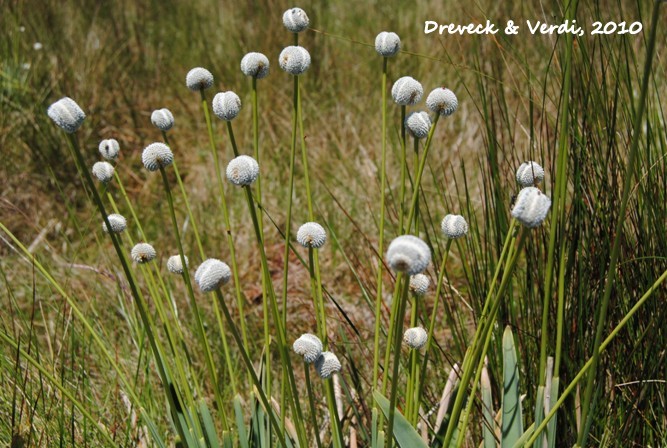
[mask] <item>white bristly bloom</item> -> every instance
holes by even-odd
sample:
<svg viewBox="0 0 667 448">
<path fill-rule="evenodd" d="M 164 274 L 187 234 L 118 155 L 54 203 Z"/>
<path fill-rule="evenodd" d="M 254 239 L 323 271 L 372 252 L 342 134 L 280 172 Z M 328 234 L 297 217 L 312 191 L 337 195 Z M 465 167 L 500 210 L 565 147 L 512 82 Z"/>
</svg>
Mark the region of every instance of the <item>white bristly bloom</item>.
<svg viewBox="0 0 667 448">
<path fill-rule="evenodd" d="M 289 46 L 283 49 L 279 57 L 279 64 L 281 68 L 288 73 L 294 75 L 300 75 L 306 72 L 310 66 L 311 62 L 311 58 L 309 52 L 304 48 L 300 46 Z"/>
<path fill-rule="evenodd" d="M 195 273 L 195 281 L 202 292 L 212 292 L 218 289 L 229 281 L 232 275 L 231 270 L 227 264 L 217 259 L 213 259 L 211 258 L 204 261 L 198 268 Z"/>
<path fill-rule="evenodd" d="M 197 67 L 190 70 L 186 76 L 186 84 L 189 89 L 193 91 L 199 91 L 207 89 L 213 86 L 214 80 L 213 76 L 210 71 L 201 67 Z"/>
<path fill-rule="evenodd" d="M 406 330 L 403 337 L 403 341 L 412 349 L 420 349 L 427 343 L 428 335 L 424 328 L 420 327 L 413 327 Z"/>
<path fill-rule="evenodd" d="M 466 235 L 468 231 L 468 225 L 464 217 L 460 215 L 449 214 L 444 217 L 442 221 L 441 226 L 442 233 L 447 237 L 451 239 L 455 239 L 460 238 Z"/>
<path fill-rule="evenodd" d="M 403 272 L 409 275 L 415 275 L 423 272 L 429 265 L 431 258 L 431 251 L 427 244 L 418 237 L 411 235 L 405 235 L 395 238 L 389 245 L 386 255 L 386 259 L 389 265 L 394 271 Z"/>
<path fill-rule="evenodd" d="M 103 161 L 101 162 L 97 162 L 93 165 L 92 170 L 93 175 L 101 182 L 105 184 L 109 182 L 113 179 L 114 171 L 114 166 L 107 162 Z"/>
<path fill-rule="evenodd" d="M 410 113 L 406 118 L 405 124 L 409 134 L 418 139 L 422 139 L 428 136 L 431 126 L 431 121 L 430 117 L 428 113 L 424 111 Z"/>
<path fill-rule="evenodd" d="M 396 55 L 400 50 L 401 46 L 401 42 L 399 37 L 396 33 L 383 31 L 379 33 L 376 37 L 375 42 L 375 46 L 376 52 L 380 55 L 384 57 L 392 57 Z"/>
<path fill-rule="evenodd" d="M 100 153 L 104 158 L 110 160 L 114 160 L 118 158 L 119 152 L 119 144 L 117 140 L 113 139 L 106 139 L 101 141 L 98 147 Z"/>
<path fill-rule="evenodd" d="M 309 19 L 307 15 L 303 9 L 296 7 L 288 9 L 284 12 L 283 17 L 283 24 L 289 31 L 294 33 L 298 33 L 308 28 L 309 24 Z"/>
<path fill-rule="evenodd" d="M 393 85 L 391 91 L 393 100 L 398 104 L 404 106 L 409 106 L 416 105 L 421 100 L 423 93 L 423 88 L 420 82 L 409 76 L 400 77 Z"/>
<path fill-rule="evenodd" d="M 542 224 L 550 208 L 551 200 L 536 187 L 526 187 L 521 190 L 518 195 L 514 206 L 511 212 L 512 216 L 528 228 L 534 228 Z"/>
<path fill-rule="evenodd" d="M 143 150 L 142 159 L 145 168 L 150 171 L 156 171 L 160 169 L 160 167 L 165 168 L 173 163 L 174 157 L 170 148 L 165 143 L 156 142 L 149 145 Z"/>
<path fill-rule="evenodd" d="M 219 118 L 225 121 L 230 121 L 237 117 L 242 107 L 241 101 L 237 94 L 231 91 L 217 93 L 212 102 L 212 108 L 215 115 Z"/>
<path fill-rule="evenodd" d="M 293 348 L 294 352 L 303 357 L 304 361 L 309 364 L 314 363 L 319 358 L 322 353 L 323 345 L 320 339 L 316 336 L 309 333 L 305 333 L 296 340 L 293 344 Z"/>
<path fill-rule="evenodd" d="M 426 275 L 422 274 L 417 274 L 410 277 L 410 281 L 409 286 L 410 290 L 417 296 L 421 297 L 427 293 L 430 285 L 430 280 Z"/>
<path fill-rule="evenodd" d="M 321 378 L 326 379 L 330 378 L 333 374 L 339 372 L 342 368 L 341 364 L 336 355 L 331 352 L 325 351 L 318 357 L 315 363 L 315 367 L 318 374 Z"/>
<path fill-rule="evenodd" d="M 523 187 L 535 186 L 543 181 L 545 173 L 543 167 L 536 163 L 532 161 L 528 161 L 521 164 L 516 173 L 516 179 L 519 184 Z"/>
<path fill-rule="evenodd" d="M 173 255 L 168 259 L 167 264 L 167 269 L 172 273 L 177 274 L 181 274 L 184 272 L 182 262 L 180 255 Z M 189 264 L 188 256 L 184 256 L 186 267 L 187 268 Z"/>
<path fill-rule="evenodd" d="M 64 97 L 50 105 L 47 111 L 48 116 L 63 130 L 68 133 L 74 133 L 81 125 L 86 117 L 85 114 L 75 101 L 68 97 Z"/>
<path fill-rule="evenodd" d="M 156 258 L 156 252 L 153 246 L 147 243 L 137 243 L 131 251 L 131 258 L 136 262 L 141 264 L 150 262 Z"/>
<path fill-rule="evenodd" d="M 454 113 L 458 107 L 458 101 L 456 95 L 449 89 L 442 87 L 438 87 L 429 94 L 426 101 L 427 107 L 432 111 L 441 115 L 448 116 Z"/>
<path fill-rule="evenodd" d="M 111 233 L 121 233 L 126 229 L 127 225 L 127 221 L 122 215 L 118 214 L 111 214 L 107 216 L 111 229 Z M 109 233 L 106 223 L 103 220 L 102 227 L 104 232 Z"/>
<path fill-rule="evenodd" d="M 319 224 L 315 222 L 309 222 L 302 225 L 298 230 L 296 238 L 298 243 L 304 247 L 309 248 L 321 248 L 326 243 L 327 235 L 325 229 Z"/>
<path fill-rule="evenodd" d="M 246 186 L 250 185 L 256 181 L 259 175 L 259 165 L 255 159 L 246 155 L 241 155 L 231 160 L 228 165 L 226 171 L 226 176 L 231 183 L 238 186 Z"/>
<path fill-rule="evenodd" d="M 268 58 L 264 54 L 256 52 L 252 52 L 245 55 L 242 59 L 240 66 L 243 74 L 257 79 L 261 79 L 268 76 L 270 64 Z"/>
<path fill-rule="evenodd" d="M 160 130 L 165 132 L 170 130 L 174 124 L 174 119 L 173 115 L 169 109 L 163 108 L 162 109 L 154 110 L 151 115 L 151 120 L 152 124 Z"/>
</svg>

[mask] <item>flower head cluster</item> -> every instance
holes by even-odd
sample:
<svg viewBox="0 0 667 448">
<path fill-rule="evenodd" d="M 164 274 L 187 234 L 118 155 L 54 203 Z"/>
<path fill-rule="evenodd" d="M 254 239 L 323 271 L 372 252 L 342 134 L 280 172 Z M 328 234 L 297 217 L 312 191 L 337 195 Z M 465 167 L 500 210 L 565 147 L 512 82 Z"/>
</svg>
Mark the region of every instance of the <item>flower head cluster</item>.
<svg viewBox="0 0 667 448">
<path fill-rule="evenodd" d="M 315 367 L 318 374 L 321 378 L 326 379 L 331 378 L 332 375 L 340 371 L 342 367 L 340 362 L 336 355 L 328 351 L 324 351 L 326 352 L 322 352 L 315 362 Z"/>
<path fill-rule="evenodd" d="M 269 60 L 264 54 L 256 52 L 252 52 L 247 54 L 242 58 L 240 66 L 244 75 L 259 79 L 266 77 L 269 73 Z"/>
<path fill-rule="evenodd" d="M 183 274 L 184 271 L 182 261 L 180 255 L 173 255 L 168 259 L 167 264 L 167 268 L 169 272 L 176 274 Z M 189 264 L 188 256 L 184 256 L 185 263 L 187 268 Z"/>
<path fill-rule="evenodd" d="M 281 53 L 279 57 L 279 64 L 281 68 L 288 73 L 294 75 L 300 75 L 306 72 L 310 66 L 311 62 L 311 58 L 309 52 L 304 48 L 300 46 L 287 46 Z"/>
<path fill-rule="evenodd" d="M 466 235 L 468 231 L 468 225 L 464 217 L 460 215 L 449 214 L 444 217 L 441 224 L 441 228 L 442 232 L 447 238 L 454 239 L 460 238 Z"/>
<path fill-rule="evenodd" d="M 259 166 L 255 159 L 246 155 L 241 155 L 231 160 L 228 165 L 226 171 L 226 176 L 231 183 L 238 186 L 248 186 L 255 182 L 259 175 Z"/>
<path fill-rule="evenodd" d="M 298 33 L 308 28 L 309 24 L 309 19 L 307 15 L 303 9 L 297 7 L 293 7 L 285 11 L 283 15 L 283 24 L 289 31 L 294 33 Z"/>
<path fill-rule="evenodd" d="M 412 349 L 420 349 L 426 344 L 428 337 L 427 333 L 424 328 L 420 327 L 413 327 L 406 330 L 403 337 L 403 341 Z"/>
<path fill-rule="evenodd" d="M 441 115 L 448 116 L 454 113 L 458 107 L 458 101 L 456 95 L 449 89 L 442 87 L 438 87 L 430 92 L 426 100 L 427 107 L 432 111 Z"/>
<path fill-rule="evenodd" d="M 227 264 L 217 259 L 210 258 L 204 261 L 198 268 L 195 273 L 195 281 L 202 292 L 212 292 L 218 289 L 229 281 L 232 275 L 231 270 Z"/>
<path fill-rule="evenodd" d="M 426 294 L 430 285 L 430 281 L 427 275 L 421 274 L 417 274 L 410 277 L 409 288 L 416 296 L 420 297 Z"/>
<path fill-rule="evenodd" d="M 401 46 L 401 42 L 399 37 L 396 33 L 383 31 L 379 33 L 376 37 L 375 42 L 375 47 L 376 51 L 380 56 L 387 57 L 392 57 L 396 55 L 400 50 Z"/>
<path fill-rule="evenodd" d="M 142 264 L 150 262 L 156 258 L 156 252 L 153 246 L 147 243 L 138 243 L 132 248 L 131 253 L 131 258 L 136 262 Z"/>
<path fill-rule="evenodd" d="M 93 165 L 92 170 L 93 175 L 101 182 L 105 184 L 109 182 L 113 179 L 114 171 L 114 167 L 110 163 L 105 161 L 100 161 L 102 162 L 97 162 Z"/>
<path fill-rule="evenodd" d="M 209 88 L 213 86 L 214 80 L 213 76 L 210 71 L 201 67 L 197 67 L 192 69 L 187 73 L 186 78 L 186 85 L 190 90 L 195 91 L 201 91 Z"/>
<path fill-rule="evenodd" d="M 424 111 L 417 112 L 412 112 L 406 117 L 405 124 L 408 131 L 413 137 L 418 139 L 422 139 L 428 136 L 431 126 L 431 121 L 430 117 L 428 113 Z"/>
<path fill-rule="evenodd" d="M 143 150 L 142 159 L 145 168 L 150 171 L 158 171 L 161 167 L 164 168 L 172 164 L 174 159 L 173 153 L 169 147 L 163 143 L 157 142 L 149 145 Z"/>
<path fill-rule="evenodd" d="M 516 173 L 516 179 L 519 184 L 523 187 L 535 186 L 543 181 L 545 173 L 543 167 L 536 163 L 532 161 L 528 161 L 521 164 Z"/>
<path fill-rule="evenodd" d="M 429 265 L 431 258 L 431 253 L 430 249 L 426 243 L 418 237 L 410 235 L 405 235 L 395 238 L 389 245 L 386 255 L 387 262 L 394 271 L 403 272 L 409 275 L 415 275 L 423 272 Z"/>
<path fill-rule="evenodd" d="M 544 220 L 550 208 L 551 200 L 536 187 L 526 187 L 521 190 L 518 195 L 514 206 L 510 214 L 528 228 L 534 228 L 540 225 Z"/>
<path fill-rule="evenodd" d="M 169 130 L 173 127 L 174 123 L 174 119 L 173 115 L 170 110 L 166 108 L 161 108 L 163 109 L 154 110 L 151 115 L 151 120 L 152 124 L 162 131 L 165 132 Z"/>
<path fill-rule="evenodd" d="M 398 104 L 404 106 L 409 106 L 416 105 L 421 100 L 423 93 L 423 88 L 420 82 L 409 76 L 400 77 L 393 85 L 391 91 L 393 100 Z"/>
<path fill-rule="evenodd" d="M 127 226 L 127 221 L 122 215 L 118 214 L 112 214 L 107 216 L 111 229 L 111 233 L 120 233 L 124 231 Z M 102 225 L 103 231 L 106 233 L 110 233 L 107 227 L 106 222 L 103 222 Z"/>
<path fill-rule="evenodd" d="M 298 243 L 304 247 L 309 248 L 314 248 L 319 249 L 326 243 L 327 235 L 325 229 L 319 224 L 315 222 L 309 222 L 302 225 L 298 230 L 296 238 Z"/>
<path fill-rule="evenodd" d="M 309 333 L 305 333 L 296 340 L 293 344 L 293 348 L 294 352 L 303 357 L 305 362 L 309 364 L 313 363 L 322 355 L 323 345 L 320 339 L 316 336 Z"/>
<path fill-rule="evenodd" d="M 105 139 L 100 142 L 98 149 L 103 158 L 110 160 L 114 160 L 118 158 L 119 152 L 119 144 L 117 140 L 113 139 Z"/>
<path fill-rule="evenodd" d="M 74 133 L 81 125 L 86 117 L 85 113 L 83 111 L 75 101 L 68 97 L 64 97 L 50 105 L 47 111 L 48 116 L 63 130 L 68 133 Z"/>
<path fill-rule="evenodd" d="M 225 121 L 230 121 L 237 117 L 241 109 L 241 101 L 237 94 L 231 91 L 217 93 L 212 102 L 213 113 L 219 118 Z"/>
</svg>

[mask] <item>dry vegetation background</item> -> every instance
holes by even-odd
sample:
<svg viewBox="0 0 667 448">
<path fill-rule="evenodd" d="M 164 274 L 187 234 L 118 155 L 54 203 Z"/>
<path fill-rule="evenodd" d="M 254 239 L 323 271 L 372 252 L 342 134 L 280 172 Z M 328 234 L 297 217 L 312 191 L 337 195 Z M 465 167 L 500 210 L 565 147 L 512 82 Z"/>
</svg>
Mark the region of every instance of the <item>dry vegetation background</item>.
<svg viewBox="0 0 667 448">
<path fill-rule="evenodd" d="M 226 254 L 215 194 L 215 177 L 197 95 L 184 87 L 187 70 L 202 65 L 215 75 L 215 91 L 234 90 L 246 106 L 233 126 L 242 152 L 251 153 L 250 84 L 238 67 L 243 54 L 254 50 L 266 54 L 272 63 L 269 78 L 259 81 L 261 165 L 267 212 L 283 230 L 291 132 L 291 79 L 277 65 L 277 55 L 292 41 L 281 22 L 282 12 L 292 4 L 262 0 L 256 2 L 204 1 L 0 1 L 0 158 L 0 220 L 51 269 L 113 341 L 121 339 L 124 329 L 116 311 L 118 267 L 108 241 L 103 240 L 96 211 L 83 192 L 82 182 L 61 134 L 45 114 L 47 106 L 64 95 L 74 98 L 89 116 L 78 134 L 90 164 L 98 160 L 97 145 L 102 138 L 116 138 L 121 146 L 119 170 L 162 263 L 175 249 L 157 176 L 149 176 L 141 164 L 141 149 L 161 136 L 149 121 L 152 110 L 165 107 L 173 112 L 176 124 L 169 137 L 209 252 Z M 372 45 L 377 32 L 388 29 L 401 35 L 403 53 L 389 62 L 390 81 L 409 74 L 421 82 L 426 92 L 442 84 L 458 94 L 459 111 L 438 125 L 424 182 L 426 236 L 439 251 L 437 227 L 445 213 L 462 213 L 471 220 L 472 237 L 450 256 L 448 304 L 459 322 L 438 327 L 438 356 L 426 396 L 436 401 L 451 363 L 463 357 L 463 331 L 474 327 L 474 316 L 464 305 L 464 299 L 477 310 L 491 274 L 485 271 L 501 246 L 515 184 L 513 174 L 522 160 L 536 160 L 546 168 L 545 192 L 553 188 L 562 70 L 557 36 L 530 36 L 524 19 L 561 21 L 561 1 L 492 2 L 400 1 L 351 2 L 306 0 L 299 3 L 311 18 L 311 29 L 301 35 L 301 44 L 311 52 L 313 65 L 301 79 L 306 136 L 317 216 L 333 230 L 334 237 L 321 254 L 325 287 L 341 308 L 330 307 L 331 332 L 362 391 L 369 384 L 365 364 L 372 356 L 372 306 L 363 299 L 374 294 L 379 187 L 381 62 Z M 578 370 L 592 343 L 596 298 L 600 295 L 616 209 L 631 126 L 645 50 L 644 35 L 578 38 L 573 79 L 572 149 L 568 249 L 572 253 L 563 378 Z M 620 437 L 628 445 L 667 440 L 665 414 L 665 288 L 605 359 L 603 392 L 609 398 L 596 432 L 600 445 Z M 638 183 L 629 216 L 616 303 L 610 313 L 610 329 L 664 269 L 667 252 L 664 105 L 666 32 L 660 28 L 649 101 L 647 135 L 638 179 L 650 174 L 651 182 Z M 76 344 L 63 338 L 69 321 L 62 301 L 5 242 L 0 242 L 0 320 L 4 331 L 17 335 L 34 334 L 34 343 L 53 355 L 62 347 L 85 358 L 89 342 L 84 338 Z M 547 232 L 540 229 L 527 249 L 525 265 L 510 296 L 522 299 L 501 312 L 501 323 L 514 325 L 524 363 L 526 392 L 535 388 L 540 308 Z M 261 333 L 260 266 L 243 202 L 232 199 L 232 220 L 251 326 Z M 580 1 L 577 18 L 590 32 L 591 19 L 648 23 L 649 1 Z M 489 18 L 502 28 L 509 18 L 523 25 L 519 36 L 424 36 L 424 20 L 459 23 L 482 22 Z M 307 271 L 295 261 L 291 264 L 290 333 L 310 329 L 312 314 Z M 97 371 L 92 354 L 85 384 L 90 401 L 111 412 L 109 420 L 120 427 L 126 422 L 118 393 L 104 385 L 106 372 Z M 389 106 L 389 182 L 394 192 L 399 179 L 399 107 Z M 283 249 L 279 232 L 269 225 L 267 248 L 276 277 L 280 279 Z M 6 383 L 12 368 L 12 352 L 1 348 L 0 378 Z M 296 194 L 293 232 L 307 217 L 303 195 Z M 75 382 L 78 370 L 67 353 L 53 359 Z M 568 412 L 561 420 L 563 439 L 571 443 L 576 413 Z M 9 422 L 12 399 L 0 390 L 0 421 Z M 389 238 L 395 236 L 396 206 L 392 195 L 389 206 Z M 215 123 L 221 151 L 230 151 L 221 123 Z M 632 388 L 614 385 L 644 378 L 659 380 Z M 44 429 L 50 411 L 38 412 Z M 0 423 L 0 440 L 12 430 Z M 194 248 L 194 240 L 186 235 L 186 247 Z M 39 394 L 37 385 L 23 394 Z"/>
</svg>

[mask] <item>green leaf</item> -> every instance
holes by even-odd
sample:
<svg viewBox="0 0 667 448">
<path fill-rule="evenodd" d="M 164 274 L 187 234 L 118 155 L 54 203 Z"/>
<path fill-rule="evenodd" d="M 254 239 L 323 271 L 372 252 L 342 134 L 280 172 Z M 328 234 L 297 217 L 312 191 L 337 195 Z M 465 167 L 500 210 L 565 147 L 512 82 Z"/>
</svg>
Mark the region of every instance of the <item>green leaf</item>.
<svg viewBox="0 0 667 448">
<path fill-rule="evenodd" d="M 556 413 L 547 425 L 547 439 L 549 448 L 555 448 L 557 419 L 557 415 Z M 559 377 L 553 377 L 551 386 L 550 409 L 552 409 L 558 399 L 559 389 Z"/>
<path fill-rule="evenodd" d="M 501 433 L 501 448 L 513 447 L 523 433 L 522 413 L 519 390 L 519 373 L 515 345 L 511 328 L 507 326 L 503 335 L 503 389 Z"/>
<path fill-rule="evenodd" d="M 482 370 L 480 382 L 480 387 L 482 399 L 483 413 L 483 420 L 482 424 L 483 426 L 484 448 L 496 448 L 496 441 L 494 432 L 495 422 L 493 412 L 493 405 L 491 385 L 486 364 Z"/>
<path fill-rule="evenodd" d="M 241 448 L 249 448 L 249 441 L 245 424 L 244 423 L 243 413 L 241 403 L 241 399 L 239 395 L 236 395 L 233 401 L 234 410 L 237 429 L 239 436 L 239 442 Z"/>
<path fill-rule="evenodd" d="M 409 423 L 401 413 L 395 410 L 394 415 L 394 436 L 401 448 L 427 448 L 426 444 L 413 427 Z M 387 419 L 389 416 L 389 410 L 390 404 L 388 399 L 378 392 L 377 391 L 373 394 L 375 399 Z"/>
<path fill-rule="evenodd" d="M 204 435 L 206 439 L 207 445 L 212 448 L 220 448 L 220 446 L 214 423 L 207 405 L 204 399 L 199 400 L 199 412 L 202 424 L 204 431 Z"/>
<path fill-rule="evenodd" d="M 535 427 L 540 425 L 544 418 L 544 397 L 545 387 L 540 385 L 537 390 L 535 406 L 534 419 L 534 423 Z M 540 448 L 543 444 L 542 436 L 541 438 L 536 439 L 533 445 L 533 448 Z"/>
</svg>

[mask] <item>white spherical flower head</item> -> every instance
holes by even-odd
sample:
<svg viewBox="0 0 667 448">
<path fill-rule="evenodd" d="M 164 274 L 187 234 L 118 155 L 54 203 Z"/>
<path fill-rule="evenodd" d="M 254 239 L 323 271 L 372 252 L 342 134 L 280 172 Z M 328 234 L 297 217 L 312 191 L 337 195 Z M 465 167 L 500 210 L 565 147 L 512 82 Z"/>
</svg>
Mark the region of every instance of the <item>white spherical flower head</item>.
<svg viewBox="0 0 667 448">
<path fill-rule="evenodd" d="M 550 208 L 551 202 L 550 198 L 543 193 L 536 187 L 526 187 L 521 190 L 518 195 L 514 206 L 511 212 L 512 216 L 528 228 L 534 228 L 540 225 L 544 220 Z"/>
<path fill-rule="evenodd" d="M 448 116 L 454 113 L 458 107 L 458 101 L 456 95 L 449 89 L 442 87 L 438 87 L 430 92 L 426 100 L 427 107 L 432 111 L 441 115 Z"/>
<path fill-rule="evenodd" d="M 255 159 L 246 155 L 241 155 L 231 160 L 227 166 L 226 173 L 228 180 L 233 184 L 239 186 L 248 186 L 255 182 L 259 175 L 259 166 Z"/>
<path fill-rule="evenodd" d="M 202 292 L 212 292 L 218 289 L 229 281 L 232 275 L 231 270 L 227 264 L 217 259 L 207 259 L 199 266 L 195 273 L 195 281 Z"/>
<path fill-rule="evenodd" d="M 399 37 L 396 33 L 383 31 L 379 33 L 376 37 L 375 42 L 375 46 L 376 52 L 380 55 L 384 57 L 392 57 L 396 55 L 400 50 L 401 46 L 401 42 Z"/>
<path fill-rule="evenodd" d="M 101 162 L 97 162 L 93 165 L 92 170 L 93 175 L 101 182 L 105 184 L 109 182 L 113 179 L 114 171 L 114 167 L 108 162 L 103 161 Z"/>
<path fill-rule="evenodd" d="M 170 148 L 164 143 L 157 142 L 149 145 L 143 150 L 142 159 L 145 168 L 150 171 L 156 171 L 160 169 L 160 167 L 165 168 L 173 163 L 174 157 Z"/>
<path fill-rule="evenodd" d="M 301 75 L 307 71 L 311 63 L 311 58 L 309 52 L 304 48 L 300 46 L 287 46 L 281 53 L 279 59 L 279 64 L 281 68 L 288 73 L 294 75 Z"/>
<path fill-rule="evenodd" d="M 464 217 L 460 215 L 448 214 L 443 218 L 441 225 L 441 229 L 443 233 L 447 238 L 454 239 L 460 238 L 466 235 L 468 231 L 468 225 Z"/>
<path fill-rule="evenodd" d="M 237 117 L 242 107 L 241 101 L 237 94 L 231 91 L 217 93 L 212 102 L 213 113 L 219 118 L 225 121 L 230 121 Z"/>
<path fill-rule="evenodd" d="M 111 233 L 120 233 L 124 231 L 127 226 L 127 221 L 122 215 L 118 214 L 112 214 L 107 216 L 111 229 Z M 104 233 L 110 233 L 107 227 L 106 222 L 103 221 L 102 226 Z"/>
<path fill-rule="evenodd" d="M 160 130 L 165 132 L 170 130 L 174 124 L 174 119 L 173 115 L 169 109 L 163 108 L 162 109 L 154 110 L 151 115 L 151 120 L 152 124 Z"/>
<path fill-rule="evenodd" d="M 315 222 L 308 222 L 299 227 L 296 238 L 299 244 L 307 248 L 314 248 L 319 249 L 326 243 L 327 235 L 325 229 L 319 224 Z"/>
<path fill-rule="evenodd" d="M 318 357 L 315 363 L 315 367 L 318 374 L 321 378 L 326 379 L 331 378 L 332 375 L 340 371 L 342 367 L 341 364 L 336 355 L 331 352 L 325 351 Z"/>
<path fill-rule="evenodd" d="M 409 286 L 410 290 L 417 296 L 421 296 L 425 295 L 428 291 L 430 284 L 430 280 L 426 275 L 422 274 L 417 274 L 410 277 L 410 281 Z"/>
<path fill-rule="evenodd" d="M 201 91 L 209 88 L 213 86 L 214 80 L 213 75 L 206 69 L 201 67 L 197 67 L 192 69 L 187 73 L 186 78 L 186 84 L 189 89 L 193 91 Z"/>
<path fill-rule="evenodd" d="M 288 9 L 284 12 L 283 17 L 283 24 L 289 31 L 294 33 L 298 33 L 308 28 L 309 24 L 309 19 L 307 15 L 303 9 L 296 7 Z"/>
<path fill-rule="evenodd" d="M 406 127 L 410 135 L 418 139 L 422 139 L 428 136 L 431 126 L 431 121 L 430 117 L 428 113 L 424 111 L 418 112 L 413 112 L 408 115 L 405 122 Z"/>
<path fill-rule="evenodd" d="M 395 271 L 402 272 L 412 276 L 423 272 L 429 265 L 431 258 L 431 251 L 427 244 L 418 237 L 410 235 L 403 235 L 394 239 L 390 244 L 386 254 L 386 259 L 390 266 Z"/>
<path fill-rule="evenodd" d="M 421 100 L 423 93 L 423 86 L 416 80 L 408 75 L 400 78 L 393 84 L 391 93 L 394 101 L 399 105 L 406 106 L 416 105 Z"/>
<path fill-rule="evenodd" d="M 316 336 L 309 333 L 305 333 L 296 340 L 293 344 L 293 348 L 294 352 L 303 357 L 305 362 L 309 364 L 313 363 L 322 355 L 323 345 L 320 339 Z"/>
<path fill-rule="evenodd" d="M 532 161 L 528 161 L 521 164 L 516 173 L 516 179 L 519 184 L 523 187 L 535 186 L 543 181 L 544 177 L 544 169 L 537 163 Z"/>
<path fill-rule="evenodd" d="M 132 248 L 131 253 L 131 258 L 136 262 L 142 264 L 150 262 L 156 258 L 156 252 L 153 246 L 147 243 L 138 243 Z"/>
<path fill-rule="evenodd" d="M 48 116 L 62 129 L 68 133 L 74 133 L 81 125 L 86 117 L 85 114 L 75 101 L 68 97 L 64 97 L 50 105 L 47 111 Z"/>
<path fill-rule="evenodd" d="M 118 158 L 119 152 L 119 144 L 117 140 L 113 139 L 106 139 L 101 141 L 98 147 L 100 153 L 105 159 L 114 160 Z"/>
<path fill-rule="evenodd" d="M 244 75 L 259 79 L 265 78 L 269 73 L 269 60 L 264 54 L 256 52 L 252 52 L 245 55 L 242 59 L 240 66 Z"/>
<path fill-rule="evenodd" d="M 426 344 L 428 337 L 427 333 L 424 328 L 420 327 L 413 327 L 406 330 L 403 337 L 403 341 L 412 349 L 420 349 Z"/>
<path fill-rule="evenodd" d="M 176 274 L 183 274 L 184 271 L 182 261 L 180 255 L 173 255 L 168 259 L 167 264 L 167 268 L 169 272 Z M 188 256 L 184 256 L 186 267 L 187 268 L 189 264 Z"/>
</svg>

